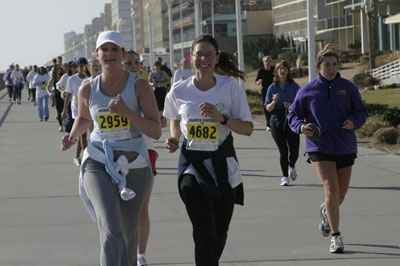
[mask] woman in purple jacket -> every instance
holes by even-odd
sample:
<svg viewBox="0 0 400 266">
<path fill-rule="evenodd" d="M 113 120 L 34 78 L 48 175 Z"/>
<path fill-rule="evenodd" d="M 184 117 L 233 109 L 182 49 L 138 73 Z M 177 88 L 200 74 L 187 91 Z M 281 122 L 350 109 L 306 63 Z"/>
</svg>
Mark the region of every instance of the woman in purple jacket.
<svg viewBox="0 0 400 266">
<path fill-rule="evenodd" d="M 342 238 L 339 228 L 339 206 L 344 200 L 350 181 L 352 169 L 357 153 L 357 142 L 355 131 L 363 125 L 368 117 L 368 113 L 357 88 L 351 82 L 340 77 L 339 70 L 339 57 L 333 46 L 328 44 L 318 53 L 316 68 L 319 73 L 319 77 L 310 82 L 300 89 L 289 110 L 288 119 L 289 125 L 294 132 L 301 133 L 307 136 L 305 152 L 309 154 L 309 161 L 320 178 L 325 192 L 325 202 L 321 205 L 320 210 L 322 220 L 319 227 L 325 237 L 332 233 L 330 252 L 335 253 L 344 253 L 344 248 Z M 315 124 L 313 129 L 309 123 Z"/>
</svg>

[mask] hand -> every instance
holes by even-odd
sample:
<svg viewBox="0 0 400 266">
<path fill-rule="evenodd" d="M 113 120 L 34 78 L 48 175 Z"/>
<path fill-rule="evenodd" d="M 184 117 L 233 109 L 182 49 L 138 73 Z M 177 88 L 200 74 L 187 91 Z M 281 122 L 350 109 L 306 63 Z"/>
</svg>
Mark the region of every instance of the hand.
<svg viewBox="0 0 400 266">
<path fill-rule="evenodd" d="M 165 147 L 168 152 L 171 153 L 175 152 L 179 147 L 179 141 L 178 139 L 174 137 L 169 137 L 171 138 L 166 139 L 165 143 Z"/>
<path fill-rule="evenodd" d="M 256 82 L 257 85 L 261 84 L 263 81 L 263 79 L 258 79 Z"/>
<path fill-rule="evenodd" d="M 345 120 L 343 124 L 342 123 L 342 128 L 345 129 L 346 129 L 350 130 L 354 128 L 354 123 L 350 120 Z"/>
<path fill-rule="evenodd" d="M 64 120 L 66 119 L 66 112 L 64 111 L 62 111 L 61 115 L 61 119 Z"/>
<path fill-rule="evenodd" d="M 301 124 L 300 132 L 306 136 L 309 137 L 313 136 L 314 134 L 313 129 L 312 131 L 311 127 L 306 126 L 308 125 L 303 124 L 302 126 Z"/>
<path fill-rule="evenodd" d="M 222 115 L 217 109 L 215 106 L 207 102 L 204 102 L 199 105 L 200 111 L 200 115 L 207 117 L 207 116 L 211 118 L 215 121 L 218 122 L 222 122 L 224 119 Z"/>
<path fill-rule="evenodd" d="M 272 100 L 276 103 L 279 99 L 279 93 L 275 94 L 273 94 L 273 96 Z"/>
<path fill-rule="evenodd" d="M 68 134 L 64 136 L 63 136 L 61 140 L 61 150 L 64 151 L 68 149 L 73 146 L 76 142 L 77 140 L 74 138 L 69 134 Z"/>
<path fill-rule="evenodd" d="M 122 117 L 127 117 L 128 109 L 129 109 L 124 101 L 120 95 L 119 93 L 117 97 L 117 99 L 111 99 L 108 105 L 109 110 L 111 113 L 115 113 Z"/>
<path fill-rule="evenodd" d="M 167 121 L 166 117 L 165 117 L 162 115 L 161 114 L 160 120 L 161 124 L 161 128 L 163 128 L 167 126 Z"/>
<path fill-rule="evenodd" d="M 283 102 L 284 107 L 286 108 L 290 108 L 291 104 L 290 102 Z"/>
</svg>

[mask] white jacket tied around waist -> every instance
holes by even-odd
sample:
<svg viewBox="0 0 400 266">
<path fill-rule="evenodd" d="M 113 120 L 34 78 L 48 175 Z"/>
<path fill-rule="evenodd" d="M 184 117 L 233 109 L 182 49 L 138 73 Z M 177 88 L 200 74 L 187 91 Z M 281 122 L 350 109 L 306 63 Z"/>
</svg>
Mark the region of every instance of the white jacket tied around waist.
<svg viewBox="0 0 400 266">
<path fill-rule="evenodd" d="M 113 163 L 115 170 L 119 173 L 124 177 L 129 173 L 129 169 L 135 169 L 140 168 L 149 167 L 148 161 L 142 156 L 138 154 L 137 158 L 133 161 L 129 163 L 126 156 L 122 155 Z M 93 221 L 97 223 L 97 217 L 93 205 L 88 197 L 84 186 L 82 168 L 80 172 L 79 183 L 79 194 L 85 205 Z M 101 163 L 105 164 L 106 157 L 104 153 L 90 143 L 89 143 L 83 154 L 83 159 L 82 166 L 86 159 L 90 158 Z M 132 190 L 126 187 L 126 179 L 122 179 L 117 185 L 120 193 L 121 199 L 125 200 L 129 200 L 135 197 L 136 193 Z"/>
</svg>

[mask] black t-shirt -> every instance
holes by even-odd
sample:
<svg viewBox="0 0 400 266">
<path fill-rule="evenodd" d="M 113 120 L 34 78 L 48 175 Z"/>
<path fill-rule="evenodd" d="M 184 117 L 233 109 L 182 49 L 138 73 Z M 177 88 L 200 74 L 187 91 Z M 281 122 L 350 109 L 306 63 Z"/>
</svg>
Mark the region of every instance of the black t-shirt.
<svg viewBox="0 0 400 266">
<path fill-rule="evenodd" d="M 263 81 L 262 84 L 262 88 L 265 89 L 267 89 L 273 81 L 273 77 L 274 67 L 272 66 L 270 70 L 265 70 L 265 68 L 261 68 L 258 72 L 256 79 L 256 81 L 260 79 L 264 80 Z"/>
</svg>

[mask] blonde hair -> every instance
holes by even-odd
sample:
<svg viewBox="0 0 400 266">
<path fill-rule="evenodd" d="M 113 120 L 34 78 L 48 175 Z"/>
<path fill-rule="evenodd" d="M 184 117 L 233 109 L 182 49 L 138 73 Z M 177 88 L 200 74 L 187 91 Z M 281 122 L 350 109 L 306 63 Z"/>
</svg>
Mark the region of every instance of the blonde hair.
<svg viewBox="0 0 400 266">
<path fill-rule="evenodd" d="M 339 64 L 339 56 L 336 50 L 336 49 L 335 45 L 329 43 L 325 45 L 323 49 L 320 50 L 317 54 L 317 66 L 319 67 L 323 61 L 326 57 L 336 57 L 336 58 Z"/>
</svg>

